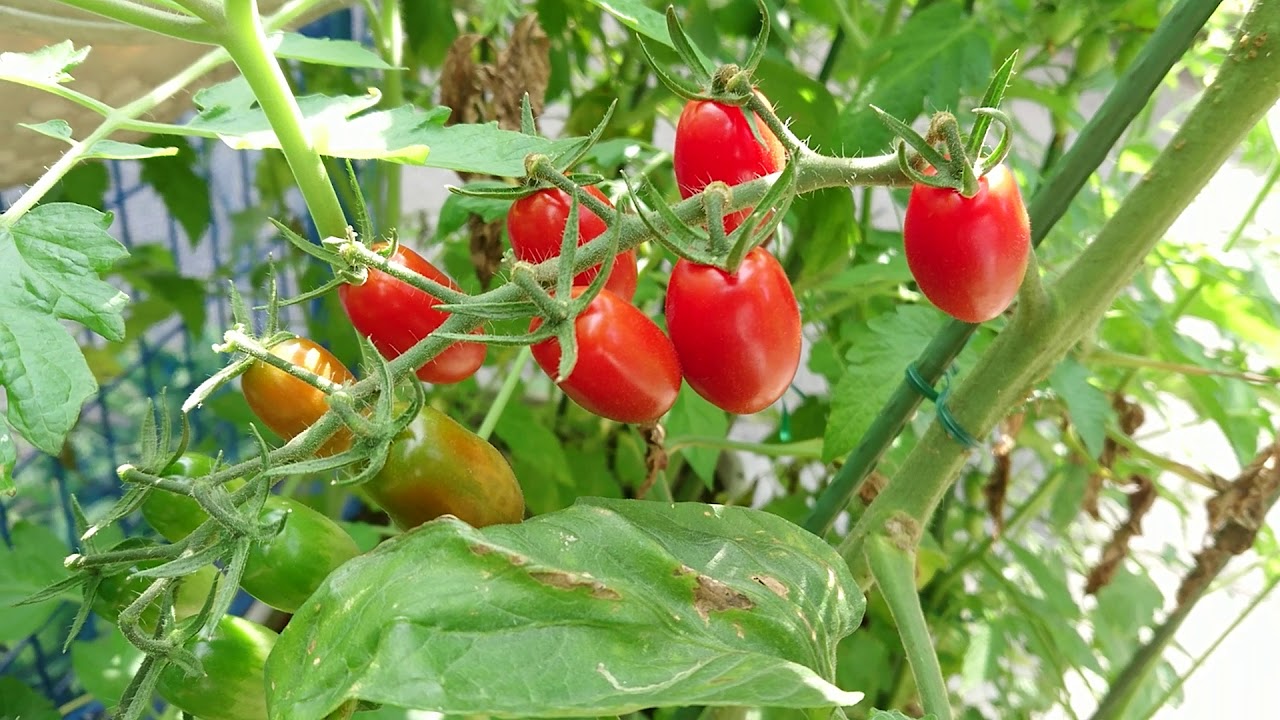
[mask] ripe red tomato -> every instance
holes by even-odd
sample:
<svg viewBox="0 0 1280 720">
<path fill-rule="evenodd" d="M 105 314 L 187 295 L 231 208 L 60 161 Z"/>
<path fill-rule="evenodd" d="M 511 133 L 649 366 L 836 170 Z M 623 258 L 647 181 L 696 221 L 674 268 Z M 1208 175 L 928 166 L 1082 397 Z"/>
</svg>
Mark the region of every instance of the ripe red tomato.
<svg viewBox="0 0 1280 720">
<path fill-rule="evenodd" d="M 382 355 L 390 360 L 399 356 L 438 328 L 449 317 L 448 313 L 432 309 L 441 302 L 434 297 L 376 269 L 369 268 L 366 281 L 362 285 L 344 284 L 338 290 L 343 307 L 356 330 L 369 338 Z M 473 375 L 484 362 L 487 347 L 480 343 L 458 342 L 451 345 L 417 370 L 417 376 L 421 381 L 439 384 L 457 383 Z M 420 255 L 400 244 L 389 261 L 454 289 L 459 288 L 453 281 Z M 384 247 L 384 243 L 373 246 L 374 251 Z"/>
<path fill-rule="evenodd" d="M 594 414 L 621 422 L 638 423 L 656 421 L 672 407 L 680 390 L 681 374 L 678 358 L 671 342 L 651 319 L 609 290 L 603 289 L 574 323 L 579 353 L 572 374 L 558 385 L 571 399 Z M 556 376 L 561 355 L 559 341 L 553 338 L 532 346 L 532 354 L 539 365 L 551 378 Z M 542 318 L 533 318 L 530 327 L 531 332 L 542 325 Z M 572 296 L 577 297 L 586 288 L 574 287 Z"/>
<path fill-rule="evenodd" d="M 801 351 L 801 317 L 792 287 L 777 259 L 761 247 L 748 253 L 734 275 L 715 267 L 700 265 L 682 259 L 677 262 L 670 277 L 665 308 L 668 329 L 686 379 L 698 394 L 722 409 L 739 414 L 753 414 L 771 405 L 784 393 L 796 375 Z"/>
<path fill-rule="evenodd" d="M 543 188 L 514 202 L 507 216 L 508 234 L 517 259 L 535 264 L 559 255 L 572 201 L 569 195 L 558 188 Z M 628 303 L 634 297 L 637 281 L 637 263 L 635 250 L 629 250 L 617 256 L 605 287 Z M 578 225 L 580 246 L 603 234 L 607 229 L 605 222 L 584 206 L 580 206 Z M 599 272 L 600 266 L 595 266 L 575 276 L 574 285 L 588 285 Z M 585 191 L 613 206 L 595 186 L 588 186 Z"/>
<path fill-rule="evenodd" d="M 720 181 L 733 186 L 779 171 L 785 165 L 785 150 L 775 135 L 752 111 L 711 101 L 694 100 L 686 104 L 677 124 L 673 155 L 674 172 L 682 199 L 700 193 L 710 182 Z M 752 211 L 747 209 L 725 216 L 725 230 L 732 233 Z M 763 144 L 757 140 L 745 112 L 750 112 Z"/>
<path fill-rule="evenodd" d="M 966 198 L 954 190 L 917 185 L 912 189 L 906 209 L 903 228 L 905 252 L 909 267 L 922 293 L 940 309 L 959 320 L 972 323 L 984 322 L 1001 314 L 1013 301 L 1026 271 L 1030 249 L 1030 230 L 1029 219 L 1015 180 L 1006 166 L 1001 164 L 979 179 L 979 191 L 973 198 Z"/>
<path fill-rule="evenodd" d="M 329 407 L 326 395 L 316 388 L 278 368 L 258 360 L 241 377 L 241 388 L 248 405 L 254 413 L 266 426 L 286 440 L 291 439 L 306 430 L 328 411 Z M 334 383 L 345 384 L 353 382 L 355 378 L 344 365 L 326 349 L 311 340 L 303 338 L 292 338 L 276 344 L 269 349 L 272 354 Z M 318 457 L 326 457 L 349 449 L 352 439 L 350 432 L 344 428 L 334 434 L 317 452 Z"/>
</svg>

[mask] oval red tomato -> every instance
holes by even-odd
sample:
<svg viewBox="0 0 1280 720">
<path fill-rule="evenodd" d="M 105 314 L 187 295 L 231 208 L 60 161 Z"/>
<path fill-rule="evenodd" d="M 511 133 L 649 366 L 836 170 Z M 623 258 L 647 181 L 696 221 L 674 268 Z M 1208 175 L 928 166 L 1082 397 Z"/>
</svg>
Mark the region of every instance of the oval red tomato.
<svg viewBox="0 0 1280 720">
<path fill-rule="evenodd" d="M 904 246 L 908 265 L 922 293 L 941 310 L 962 321 L 976 323 L 987 321 L 1001 314 L 1014 300 L 1026 270 L 1030 251 L 1030 223 L 1016 181 L 1006 166 L 998 165 L 979 180 L 979 191 L 973 198 L 966 198 L 954 190 L 916 184 L 910 195 L 903 223 Z"/>
<path fill-rule="evenodd" d="M 680 390 L 681 374 L 679 362 L 671 342 L 657 325 L 639 310 L 608 290 L 602 290 L 575 322 L 578 356 L 574 370 L 558 385 L 571 399 L 594 414 L 621 422 L 640 423 L 656 421 L 672 407 Z M 553 338 L 532 346 L 532 354 L 539 365 L 551 378 L 556 376 L 561 356 L 559 341 Z M 542 318 L 534 318 L 530 327 L 531 332 L 542 325 Z M 574 287 L 573 297 L 580 295 L 584 288 Z"/>
<path fill-rule="evenodd" d="M 327 397 L 322 391 L 280 369 L 258 360 L 241 377 L 241 388 L 248 406 L 266 426 L 286 440 L 291 439 L 307 429 L 329 410 Z M 282 341 L 268 349 L 274 355 L 339 385 L 354 382 L 354 377 L 346 367 L 324 347 L 306 338 L 293 338 Z M 316 453 L 322 457 L 339 453 L 349 448 L 352 441 L 351 432 L 344 427 L 335 433 Z"/>
<path fill-rule="evenodd" d="M 561 189 L 552 187 L 541 189 L 514 202 L 507 216 L 508 234 L 517 259 L 535 264 L 559 256 L 563 237 L 571 207 L 571 197 Z M 635 294 L 637 279 L 637 262 L 635 250 L 629 250 L 617 256 L 605 287 L 628 303 Z M 602 235 L 607 229 L 605 222 L 585 207 L 580 205 L 578 227 L 580 246 Z M 595 266 L 575 276 L 574 285 L 587 285 L 599 274 L 600 266 Z M 612 206 L 602 192 L 593 186 L 587 186 L 586 191 Z"/>
<path fill-rule="evenodd" d="M 785 165 L 785 151 L 780 141 L 753 111 L 712 101 L 696 100 L 687 103 L 678 121 L 673 152 L 673 166 L 682 199 L 700 193 L 712 181 L 720 181 L 733 186 L 779 171 Z M 725 216 L 725 230 L 732 233 L 752 211 L 748 209 Z M 747 118 L 749 111 L 763 144 L 757 139 Z"/>
<path fill-rule="evenodd" d="M 722 409 L 739 414 L 753 414 L 771 405 L 787 390 L 798 369 L 801 350 L 801 318 L 793 289 L 777 259 L 761 247 L 748 252 L 736 273 L 731 275 L 716 267 L 701 265 L 680 259 L 671 273 L 665 308 L 668 329 L 686 379 L 698 394 Z"/>
<path fill-rule="evenodd" d="M 445 322 L 450 314 L 433 308 L 440 303 L 438 299 L 379 270 L 368 268 L 366 281 L 362 285 L 344 284 L 338 290 L 343 307 L 356 330 L 367 337 L 386 359 L 393 359 L 411 348 Z M 473 375 L 484 362 L 487 347 L 481 343 L 457 342 L 448 347 L 417 370 L 417 376 L 421 381 L 439 384 L 457 383 Z M 453 289 L 459 289 L 456 283 L 419 254 L 400 244 L 389 261 Z M 386 247 L 384 243 L 373 246 L 374 251 Z"/>
</svg>

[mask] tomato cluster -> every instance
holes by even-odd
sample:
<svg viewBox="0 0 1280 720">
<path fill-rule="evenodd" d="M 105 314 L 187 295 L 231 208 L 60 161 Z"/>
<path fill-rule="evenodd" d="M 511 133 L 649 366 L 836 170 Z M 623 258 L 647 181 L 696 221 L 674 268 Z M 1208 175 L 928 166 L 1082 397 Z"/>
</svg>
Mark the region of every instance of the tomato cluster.
<svg viewBox="0 0 1280 720">
<path fill-rule="evenodd" d="M 756 413 L 774 403 L 787 390 L 798 368 L 801 349 L 800 313 L 791 285 L 777 260 L 764 248 L 756 248 L 732 271 L 679 259 L 672 272 L 664 305 L 669 337 L 650 319 L 628 302 L 634 289 L 634 255 L 619 255 L 608 285 L 574 322 L 579 356 L 568 378 L 556 378 L 562 352 L 555 338 L 534 345 L 534 359 L 571 399 L 597 415 L 623 422 L 654 422 L 674 405 L 683 377 L 696 392 L 723 410 L 740 414 Z M 769 128 L 750 110 L 711 101 L 690 101 L 680 116 L 674 146 L 673 167 L 681 197 L 690 198 L 715 181 L 736 185 L 780 170 L 786 161 L 783 146 Z M 507 227 L 518 258 L 540 261 L 557 254 L 570 203 L 562 190 L 541 189 L 513 204 Z M 583 210 L 579 224 L 581 243 L 600 235 L 606 227 L 595 215 Z M 735 231 L 751 212 L 750 208 L 725 216 L 725 231 Z M 629 284 L 622 293 L 613 287 L 621 267 Z M 584 286 L 594 274 L 584 272 L 574 283 Z M 529 329 L 541 327 L 542 319 L 535 318 Z M 603 199 L 595 187 L 588 190 Z M 537 252 L 530 250 L 541 239 Z"/>
</svg>

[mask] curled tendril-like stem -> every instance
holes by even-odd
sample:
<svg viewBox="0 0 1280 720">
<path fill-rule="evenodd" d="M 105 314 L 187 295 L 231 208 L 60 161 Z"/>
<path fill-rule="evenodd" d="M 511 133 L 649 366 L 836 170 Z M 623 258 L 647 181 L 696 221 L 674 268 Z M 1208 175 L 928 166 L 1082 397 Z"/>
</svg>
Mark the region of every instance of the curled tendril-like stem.
<svg viewBox="0 0 1280 720">
<path fill-rule="evenodd" d="M 995 146 L 989 154 L 978 157 L 975 163 L 975 171 L 978 176 L 982 176 L 1001 163 L 1006 157 L 1010 149 L 1013 130 L 1011 118 L 1004 112 L 995 108 L 980 107 L 973 110 L 975 114 L 989 118 L 1000 125 L 1001 131 Z"/>
</svg>

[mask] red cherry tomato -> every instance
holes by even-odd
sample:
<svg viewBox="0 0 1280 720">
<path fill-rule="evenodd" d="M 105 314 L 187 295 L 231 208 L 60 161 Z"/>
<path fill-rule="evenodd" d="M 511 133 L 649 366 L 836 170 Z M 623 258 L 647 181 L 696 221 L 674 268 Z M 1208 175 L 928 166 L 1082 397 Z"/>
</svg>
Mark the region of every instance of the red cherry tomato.
<svg viewBox="0 0 1280 720">
<path fill-rule="evenodd" d="M 1015 180 L 1006 166 L 998 165 L 979 180 L 979 191 L 973 198 L 966 198 L 954 190 L 917 185 L 912 190 L 906 209 L 903 228 L 905 252 L 909 267 L 923 294 L 941 310 L 962 321 L 976 323 L 987 321 L 1001 314 L 1014 300 L 1026 270 L 1030 249 L 1030 230 L 1029 219 Z"/>
<path fill-rule="evenodd" d="M 367 337 L 385 358 L 394 359 L 438 328 L 448 317 L 448 313 L 432 309 L 441 302 L 434 297 L 376 269 L 369 268 L 366 281 L 362 285 L 344 284 L 338 290 L 343 307 L 356 330 Z M 481 343 L 459 342 L 451 345 L 417 370 L 417 376 L 421 381 L 439 384 L 456 383 L 471 377 L 484 362 L 486 347 Z M 421 256 L 403 245 L 389 258 L 391 262 L 454 289 L 459 288 L 452 280 Z M 384 247 L 384 243 L 373 246 L 374 251 Z"/>
<path fill-rule="evenodd" d="M 698 394 L 722 409 L 739 414 L 753 414 L 771 405 L 784 393 L 796 375 L 801 351 L 801 318 L 793 290 L 779 262 L 764 249 L 758 247 L 747 254 L 736 273 L 731 275 L 716 267 L 700 265 L 680 259 L 671 273 L 665 308 L 668 329 L 686 379 Z"/>
<path fill-rule="evenodd" d="M 605 288 L 575 321 L 578 356 L 574 370 L 558 385 L 571 399 L 594 414 L 620 422 L 641 423 L 657 420 L 673 406 L 680 388 L 681 373 L 678 359 L 670 341 L 656 324 L 639 310 Z M 559 341 L 553 338 L 531 346 L 533 357 L 548 375 L 555 379 L 561 357 Z M 533 318 L 530 327 L 531 332 L 541 326 L 543 318 Z M 573 296 L 577 298 L 585 288 L 574 287 Z"/>
<path fill-rule="evenodd" d="M 694 100 L 686 104 L 677 124 L 673 155 L 674 172 L 682 199 L 700 193 L 710 182 L 720 181 L 733 186 L 779 171 L 785 165 L 785 150 L 775 135 L 752 111 L 711 101 Z M 725 216 L 725 230 L 732 233 L 751 213 L 748 209 Z M 757 140 L 745 112 L 750 112 L 763 144 Z"/>
<path fill-rule="evenodd" d="M 535 263 L 559 256 L 563 237 L 571 206 L 571 196 L 558 188 L 544 188 L 514 202 L 507 217 L 508 234 L 517 259 L 528 262 Z M 628 303 L 634 297 L 637 281 L 637 263 L 635 250 L 629 250 L 617 256 L 605 287 Z M 584 206 L 580 206 L 578 225 L 580 246 L 603 234 L 607 229 L 605 222 Z M 601 266 L 595 266 L 575 276 L 574 285 L 589 285 L 599 272 Z M 596 187 L 588 186 L 586 191 L 613 207 L 606 198 Z"/>
</svg>

